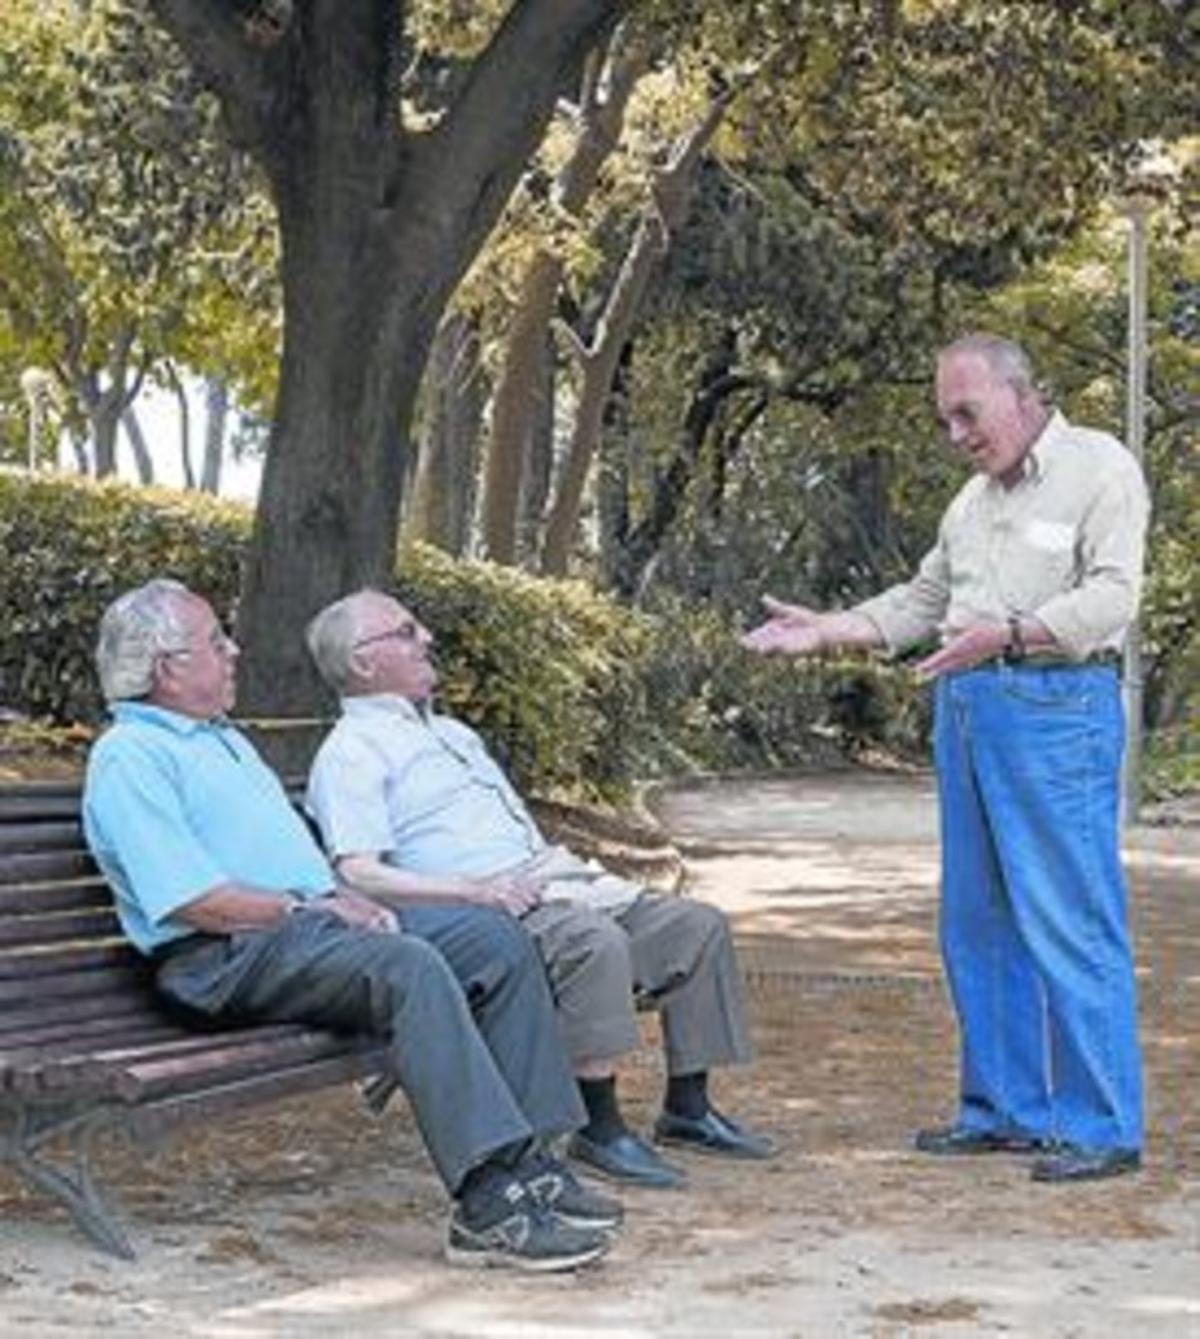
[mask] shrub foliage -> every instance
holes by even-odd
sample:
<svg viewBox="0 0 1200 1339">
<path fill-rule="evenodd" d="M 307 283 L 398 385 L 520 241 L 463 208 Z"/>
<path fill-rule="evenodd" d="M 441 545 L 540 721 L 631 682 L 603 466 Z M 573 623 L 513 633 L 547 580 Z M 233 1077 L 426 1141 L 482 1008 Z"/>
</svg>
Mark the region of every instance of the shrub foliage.
<svg viewBox="0 0 1200 1339">
<path fill-rule="evenodd" d="M 435 634 L 443 705 L 480 729 L 522 787 L 542 792 L 615 797 L 637 776 L 693 771 L 801 765 L 834 746 L 850 751 L 876 744 L 900 751 L 919 748 L 925 727 L 923 701 L 903 673 L 862 661 L 805 665 L 760 660 L 740 652 L 731 628 L 713 612 L 680 606 L 653 616 L 633 613 L 576 582 L 540 579 L 487 563 L 454 560 L 418 545 L 402 554 L 397 573 L 398 592 Z M 118 593 L 157 575 L 171 575 L 209 597 L 221 618 L 232 617 L 251 518 L 247 508 L 190 494 L 0 473 L 0 705 L 50 722 L 98 724 L 104 715 L 91 665 L 99 615 Z"/>
</svg>

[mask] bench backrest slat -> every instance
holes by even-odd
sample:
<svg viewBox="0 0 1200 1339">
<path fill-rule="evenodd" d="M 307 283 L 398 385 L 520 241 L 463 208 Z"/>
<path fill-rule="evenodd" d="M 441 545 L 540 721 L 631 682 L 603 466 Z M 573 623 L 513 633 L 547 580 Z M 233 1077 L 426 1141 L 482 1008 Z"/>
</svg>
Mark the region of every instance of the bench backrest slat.
<svg viewBox="0 0 1200 1339">
<path fill-rule="evenodd" d="M 78 1003 L 81 1011 L 90 1011 L 95 997 L 117 992 L 152 991 L 150 973 L 134 960 L 123 965 L 85 970 L 65 970 L 50 975 L 19 977 L 0 981 L 0 1008 L 13 1003 L 46 1002 L 70 999 Z"/>
<path fill-rule="evenodd" d="M 60 819 L 48 821 L 9 822 L 0 820 L 0 855 L 20 851 L 85 850 L 81 824 L 77 821 Z"/>
<path fill-rule="evenodd" d="M 63 850 L 59 851 L 22 852 L 8 853 L 0 863 L 0 886 L 32 882 L 50 882 L 56 880 L 74 880 L 90 877 L 98 877 L 95 864 L 90 855 L 82 851 Z"/>
<path fill-rule="evenodd" d="M 14 916 L 91 909 L 110 909 L 113 904 L 111 895 L 106 885 L 100 877 L 80 881 L 50 884 L 25 884 L 0 888 L 0 920 L 10 915 Z"/>
<path fill-rule="evenodd" d="M 122 935 L 120 924 L 114 911 L 110 908 L 96 911 L 69 912 L 46 915 L 12 916 L 0 917 L 0 951 L 15 947 L 91 941 L 98 939 L 117 939 Z"/>
</svg>

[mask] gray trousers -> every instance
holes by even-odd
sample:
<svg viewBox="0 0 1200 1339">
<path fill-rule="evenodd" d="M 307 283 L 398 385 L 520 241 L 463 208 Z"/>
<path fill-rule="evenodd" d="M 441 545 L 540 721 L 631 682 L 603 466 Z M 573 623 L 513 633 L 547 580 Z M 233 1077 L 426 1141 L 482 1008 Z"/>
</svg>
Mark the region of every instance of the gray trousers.
<svg viewBox="0 0 1200 1339">
<path fill-rule="evenodd" d="M 170 997 L 210 1016 L 229 1020 L 292 1021 L 369 1034 L 389 1041 L 392 1072 L 406 1093 L 431 1158 L 450 1193 L 455 1193 L 467 1172 L 503 1146 L 535 1137 L 549 1138 L 580 1126 L 586 1117 L 565 1056 L 542 965 L 522 929 L 506 913 L 473 907 L 418 907 L 404 910 L 401 935 L 350 928 L 333 914 L 315 910 L 285 918 L 277 927 L 220 937 L 198 936 L 199 943 L 169 956 L 158 971 L 158 986 Z"/>
<path fill-rule="evenodd" d="M 648 1000 L 661 1014 L 668 1072 L 674 1075 L 694 1073 L 722 1064 L 747 1061 L 752 1055 L 746 1026 L 743 988 L 726 917 L 713 906 L 684 898 L 644 893 L 620 913 L 597 911 L 577 902 L 550 902 L 534 908 L 520 920 L 537 945 L 547 970 L 571 1061 L 615 1057 L 637 1046 L 639 1039 L 634 1006 L 635 995 Z"/>
</svg>

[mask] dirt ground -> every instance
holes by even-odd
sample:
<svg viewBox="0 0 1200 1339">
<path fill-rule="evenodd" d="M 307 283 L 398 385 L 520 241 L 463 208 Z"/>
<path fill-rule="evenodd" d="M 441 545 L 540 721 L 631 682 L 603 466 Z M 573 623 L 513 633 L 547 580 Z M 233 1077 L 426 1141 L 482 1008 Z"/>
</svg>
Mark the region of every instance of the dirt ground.
<svg viewBox="0 0 1200 1339">
<path fill-rule="evenodd" d="M 716 1335 L 841 1336 L 1124 1336 L 1132 1332 L 1200 1337 L 1200 827 L 1135 828 L 1127 845 L 1141 984 L 1149 1127 L 1147 1168 L 1140 1176 L 1074 1188 L 1034 1186 L 1016 1157 L 930 1161 L 908 1151 L 913 1128 L 951 1113 L 956 1056 L 953 1025 L 940 987 L 934 935 L 937 842 L 930 781 L 921 776 L 851 772 L 800 779 L 704 784 L 661 792 L 652 801 L 687 858 L 691 893 L 719 902 L 732 914 L 743 951 L 759 1055 L 754 1066 L 718 1081 L 720 1105 L 775 1133 L 784 1149 L 771 1164 L 746 1166 L 687 1156 L 687 1192 L 627 1192 L 628 1224 L 606 1261 L 575 1276 L 540 1279 L 452 1270 L 439 1259 L 445 1204 L 405 1113 L 372 1121 L 346 1090 L 282 1104 L 221 1127 L 179 1137 L 150 1161 L 115 1142 L 101 1149 L 105 1177 L 123 1204 L 141 1255 L 133 1265 L 102 1257 L 82 1241 L 57 1211 L 0 1172 L 0 1332 L 25 1335 L 171 1333 L 225 1339 L 330 1333 L 549 1339 Z M 653 1020 L 646 1020 L 646 1048 L 627 1069 L 628 1114 L 649 1124 L 660 1089 Z"/>
</svg>

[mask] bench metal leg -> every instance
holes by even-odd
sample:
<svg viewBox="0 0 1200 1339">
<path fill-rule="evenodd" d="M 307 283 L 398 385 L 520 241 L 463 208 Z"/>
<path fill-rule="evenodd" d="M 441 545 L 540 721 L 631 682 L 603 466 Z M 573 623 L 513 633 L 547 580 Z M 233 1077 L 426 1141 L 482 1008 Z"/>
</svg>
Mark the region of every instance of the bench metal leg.
<svg viewBox="0 0 1200 1339">
<path fill-rule="evenodd" d="M 37 1110 L 23 1105 L 15 1110 L 9 1132 L 0 1132 L 0 1160 L 10 1164 L 36 1186 L 64 1204 L 78 1227 L 98 1246 L 125 1260 L 135 1260 L 136 1253 L 96 1183 L 91 1172 L 92 1141 L 108 1122 L 107 1112 L 94 1110 L 86 1113 Z M 65 1170 L 39 1158 L 39 1151 L 44 1144 L 62 1135 L 70 1138 L 72 1168 Z"/>
</svg>

